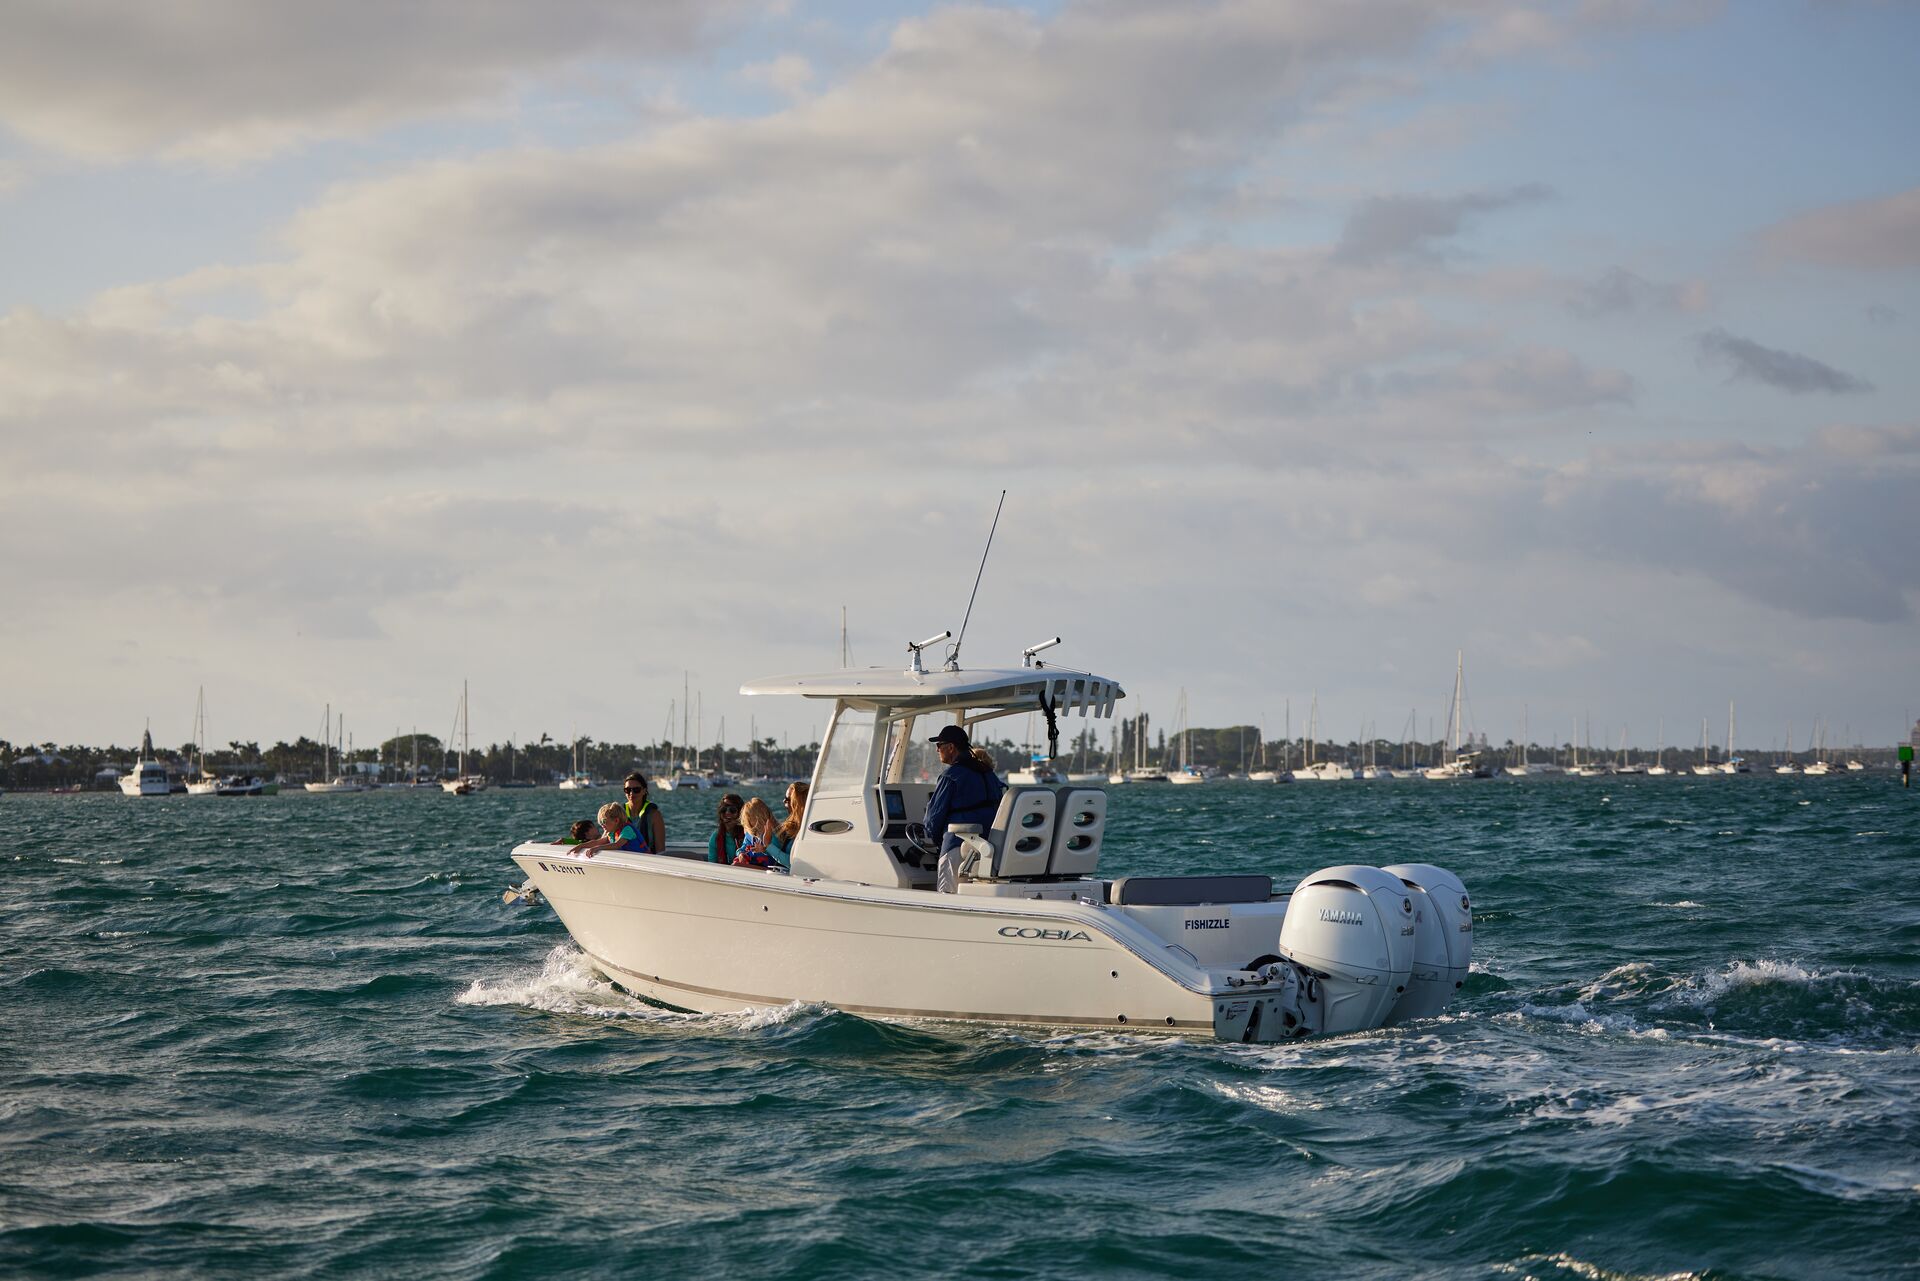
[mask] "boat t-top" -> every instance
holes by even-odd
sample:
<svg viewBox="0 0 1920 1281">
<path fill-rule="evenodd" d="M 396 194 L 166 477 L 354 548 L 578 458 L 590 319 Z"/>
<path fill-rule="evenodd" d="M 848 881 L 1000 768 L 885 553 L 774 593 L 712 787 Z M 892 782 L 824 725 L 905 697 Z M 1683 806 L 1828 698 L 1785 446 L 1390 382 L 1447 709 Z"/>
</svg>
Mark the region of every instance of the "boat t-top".
<svg viewBox="0 0 1920 1281">
<path fill-rule="evenodd" d="M 1040 664 L 1036 645 L 1016 668 L 962 669 L 954 652 L 943 670 L 925 671 L 920 651 L 947 634 L 913 645 L 908 669 L 851 669 L 750 681 L 741 694 L 801 696 L 832 705 L 788 872 L 707 863 L 704 846 L 670 843 L 662 853 L 607 851 L 582 856 L 571 847 L 528 841 L 511 854 L 528 879 L 507 898 L 550 903 L 595 970 L 640 997 L 676 1008 L 712 1013 L 817 1001 L 852 1013 L 1059 1027 L 1151 1030 L 1259 1043 L 1362 1030 L 1438 1013 L 1466 979 L 1472 934 L 1471 903 L 1457 876 L 1428 864 L 1328 867 L 1277 893 L 1271 875 L 1099 876 L 1108 809 L 1103 787 L 1008 786 L 989 825 L 953 825 L 964 851 L 955 893 L 936 890 L 938 851 L 918 822 L 942 769 L 930 739 L 949 724 L 969 730 L 1004 716 L 1042 714 L 1052 741 L 1063 717 L 1109 718 L 1125 691 L 1112 678 Z"/>
</svg>

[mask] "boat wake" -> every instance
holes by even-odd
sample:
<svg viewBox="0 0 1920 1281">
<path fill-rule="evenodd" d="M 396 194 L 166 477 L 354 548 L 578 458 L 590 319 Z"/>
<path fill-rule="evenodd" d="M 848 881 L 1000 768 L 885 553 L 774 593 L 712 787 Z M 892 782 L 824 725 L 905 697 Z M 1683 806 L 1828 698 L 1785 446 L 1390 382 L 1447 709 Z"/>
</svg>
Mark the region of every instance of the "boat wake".
<svg viewBox="0 0 1920 1281">
<path fill-rule="evenodd" d="M 1540 1019 L 1568 1024 L 1584 1031 L 1661 1039 L 1679 1037 L 1880 1048 L 1920 1035 L 1920 983 L 1845 968 L 1823 969 L 1784 958 L 1735 959 L 1713 970 L 1666 974 L 1647 962 L 1623 963 L 1588 983 L 1515 994 L 1515 1005 L 1493 1017 L 1506 1022 Z"/>
<path fill-rule="evenodd" d="M 476 980 L 455 999 L 458 1004 L 472 1006 L 518 1006 L 545 1012 L 611 1018 L 635 1018 L 653 1020 L 684 1020 L 693 1016 L 669 1011 L 627 995 L 611 983 L 594 976 L 584 953 L 570 944 L 558 944 L 549 951 L 538 974 L 529 979 Z"/>
</svg>

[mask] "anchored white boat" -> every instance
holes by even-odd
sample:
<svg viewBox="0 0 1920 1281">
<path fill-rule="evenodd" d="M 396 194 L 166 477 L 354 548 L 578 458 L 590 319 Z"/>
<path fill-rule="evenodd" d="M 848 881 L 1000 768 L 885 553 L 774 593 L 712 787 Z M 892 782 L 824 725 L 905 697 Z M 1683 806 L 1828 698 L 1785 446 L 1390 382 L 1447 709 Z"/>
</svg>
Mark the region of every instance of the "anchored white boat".
<svg viewBox="0 0 1920 1281">
<path fill-rule="evenodd" d="M 1292 780 L 1298 782 L 1333 781 L 1351 780 L 1354 776 L 1353 769 L 1330 760 L 1315 762 L 1313 759 L 1317 733 L 1317 692 L 1310 707 L 1309 725 L 1304 747 L 1302 768 L 1291 772 Z"/>
<path fill-rule="evenodd" d="M 457 771 L 454 777 L 440 780 L 440 788 L 446 794 L 466 796 L 475 794 L 486 789 L 488 781 L 483 774 L 469 774 L 467 764 L 470 747 L 470 726 L 467 682 L 463 680 L 462 696 L 456 714 L 456 730 L 459 735 L 460 743 Z M 449 742 L 453 739 L 450 733 Z"/>
<path fill-rule="evenodd" d="M 946 724 L 968 727 L 1011 714 L 1110 716 L 1123 690 L 1106 677 L 1036 665 L 1007 669 L 923 671 L 916 646 L 911 670 L 856 669 L 755 681 L 740 692 L 828 699 L 834 708 L 791 857 L 792 874 L 706 863 L 703 848 L 672 844 L 661 855 L 614 852 L 585 857 L 564 846 L 527 842 L 511 855 L 529 880 L 508 898 L 546 898 L 598 971 L 639 996 L 675 1007 L 710 1012 L 818 1001 L 854 1013 L 1086 1028 L 1147 1029 L 1264 1042 L 1372 1028 L 1438 1012 L 1466 979 L 1471 941 L 1471 903 L 1458 878 L 1432 865 L 1329 867 L 1276 894 L 1270 876 L 1098 877 L 1108 798 L 1100 787 L 1009 787 L 990 827 L 954 827 L 966 849 L 956 894 L 935 890 L 937 855 L 916 825 L 941 769 L 929 739 Z"/>
<path fill-rule="evenodd" d="M 1448 780 L 1473 778 L 1479 775 L 1472 753 L 1463 751 L 1463 651 L 1457 651 L 1456 676 L 1448 727 L 1449 759 L 1422 771 L 1422 777 L 1432 780 Z"/>
<path fill-rule="evenodd" d="M 164 796 L 170 794 L 170 782 L 165 765 L 154 758 L 150 729 L 143 729 L 143 734 L 140 758 L 132 770 L 118 779 L 118 786 L 124 795 L 139 797 Z"/>
</svg>

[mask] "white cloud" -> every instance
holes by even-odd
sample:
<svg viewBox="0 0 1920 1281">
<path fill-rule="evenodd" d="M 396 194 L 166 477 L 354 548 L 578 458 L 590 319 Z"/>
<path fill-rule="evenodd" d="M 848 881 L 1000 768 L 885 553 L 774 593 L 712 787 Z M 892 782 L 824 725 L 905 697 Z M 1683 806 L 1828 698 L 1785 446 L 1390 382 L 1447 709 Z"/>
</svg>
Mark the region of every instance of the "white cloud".
<svg viewBox="0 0 1920 1281">
<path fill-rule="evenodd" d="M 419 116 L 462 110 L 509 94 L 527 73 L 589 58 L 644 60 L 687 51 L 739 5 L 698 0 L 653 0 L 643 5 L 597 0 L 536 7 L 443 0 L 384 0 L 379 4 L 258 5 L 244 0 L 155 0 L 145 3 L 76 6 L 59 0 L 18 0 L 7 7 L 6 39 L 0 42 L 0 123 L 41 146 L 94 158 L 122 158 L 150 151 L 223 160 L 254 158 L 307 139 L 360 133 Z"/>
<path fill-rule="evenodd" d="M 1893 195 L 1824 206 L 1777 225 L 1763 234 L 1763 243 L 1778 257 L 1824 266 L 1865 270 L 1894 270 L 1920 266 L 1920 186 Z"/>
</svg>

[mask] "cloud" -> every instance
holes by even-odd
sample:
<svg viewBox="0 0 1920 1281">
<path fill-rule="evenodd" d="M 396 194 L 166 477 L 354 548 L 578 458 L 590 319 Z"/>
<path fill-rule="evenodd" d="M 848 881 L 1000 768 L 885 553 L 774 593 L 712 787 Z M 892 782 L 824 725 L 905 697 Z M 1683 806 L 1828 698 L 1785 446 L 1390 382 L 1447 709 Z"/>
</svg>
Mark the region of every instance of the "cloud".
<svg viewBox="0 0 1920 1281">
<path fill-rule="evenodd" d="M 1545 532 L 1571 550 L 1652 572 L 1663 566 L 1698 574 L 1738 594 L 1801 618 L 1889 623 L 1909 620 L 1920 597 L 1920 565 L 1905 553 L 1905 501 L 1899 496 L 1920 486 L 1920 432 L 1910 429 L 1823 432 L 1792 448 L 1746 450 L 1692 459 L 1649 447 L 1591 458 L 1549 474 L 1542 492 Z"/>
<path fill-rule="evenodd" d="M 1469 222 L 1484 214 L 1543 201 L 1551 197 L 1552 190 L 1540 184 L 1528 184 L 1503 191 L 1471 193 L 1453 196 L 1398 195 L 1374 197 L 1360 203 L 1349 216 L 1339 244 L 1339 257 L 1347 262 L 1370 263 L 1399 258 L 1430 260 L 1438 256 L 1439 243 L 1459 235 Z"/>
<path fill-rule="evenodd" d="M 754 64 L 742 70 L 742 77 L 750 83 L 763 85 L 788 98 L 799 98 L 811 87 L 815 72 L 806 58 L 797 55 L 785 54 L 767 62 Z"/>
<path fill-rule="evenodd" d="M 1763 233 L 1761 242 L 1778 257 L 1822 266 L 1866 270 L 1896 270 L 1920 265 L 1920 186 L 1893 195 L 1826 206 L 1779 224 Z"/>
<path fill-rule="evenodd" d="M 1769 348 L 1717 327 L 1698 336 L 1696 342 L 1701 363 L 1729 368 L 1729 380 L 1752 380 L 1796 395 L 1814 392 L 1853 394 L 1873 391 L 1872 384 L 1808 356 L 1779 349 Z"/>
<path fill-rule="evenodd" d="M 1705 282 L 1695 280 L 1672 283 L 1655 283 L 1623 268 L 1614 267 L 1597 279 L 1581 286 L 1568 300 L 1568 306 L 1576 314 L 1590 318 L 1615 315 L 1634 315 L 1667 312 L 1699 312 L 1709 304 L 1709 292 Z"/>
<path fill-rule="evenodd" d="M 1904 317 L 1902 312 L 1888 305 L 1875 303 L 1867 306 L 1864 313 L 1869 324 L 1877 328 L 1887 329 L 1896 328 L 1902 324 Z"/>
<path fill-rule="evenodd" d="M 42 147 L 96 159 L 120 159 L 155 150 L 178 156 L 230 160 L 260 157 L 304 140 L 362 133 L 416 117 L 446 113 L 509 95 L 528 73 L 586 60 L 641 62 L 691 50 L 742 6 L 735 0 L 712 5 L 705 0 L 583 0 L 552 7 L 465 3 L 461 0 L 384 0 L 378 4 L 258 5 L 245 0 L 176 0 L 113 6 L 110 21 L 87 16 L 98 8 L 52 0 L 18 0 L 7 8 L 6 39 L 0 42 L 0 123 Z"/>
</svg>

